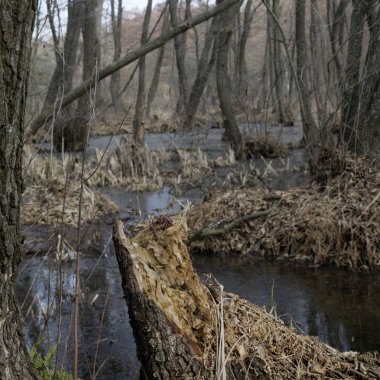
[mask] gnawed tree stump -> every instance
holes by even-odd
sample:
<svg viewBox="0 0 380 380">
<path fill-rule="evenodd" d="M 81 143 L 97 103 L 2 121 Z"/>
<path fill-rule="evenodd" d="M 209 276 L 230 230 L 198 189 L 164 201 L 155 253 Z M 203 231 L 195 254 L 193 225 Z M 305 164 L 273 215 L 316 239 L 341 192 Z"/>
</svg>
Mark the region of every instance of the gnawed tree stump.
<svg viewBox="0 0 380 380">
<path fill-rule="evenodd" d="M 232 294 L 225 293 L 216 282 L 203 283 L 194 272 L 186 245 L 188 233 L 185 218 L 177 216 L 168 222 L 162 217 L 155 221 L 142 224 L 140 231 L 132 238 L 126 236 L 122 222 L 116 222 L 114 229 L 114 242 L 132 326 L 137 344 L 138 356 L 142 364 L 141 377 L 145 379 L 256 379 L 380 379 L 380 361 L 378 353 L 372 354 L 342 353 L 312 337 L 302 335 L 262 309 Z"/>
</svg>

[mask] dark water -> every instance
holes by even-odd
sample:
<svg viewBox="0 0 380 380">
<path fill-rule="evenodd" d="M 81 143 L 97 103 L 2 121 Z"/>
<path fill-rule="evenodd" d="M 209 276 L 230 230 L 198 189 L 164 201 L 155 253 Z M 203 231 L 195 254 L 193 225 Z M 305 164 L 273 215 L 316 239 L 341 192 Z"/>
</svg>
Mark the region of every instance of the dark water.
<svg viewBox="0 0 380 380">
<path fill-rule="evenodd" d="M 222 258 L 214 256 L 194 256 L 194 266 L 201 273 L 212 273 L 224 286 L 227 291 L 233 292 L 269 310 L 274 309 L 278 316 L 307 334 L 319 336 L 321 340 L 341 350 L 367 351 L 380 349 L 380 273 L 363 274 L 334 269 L 313 269 L 280 262 L 257 261 L 249 258 Z M 83 251 L 81 257 L 81 285 L 82 291 L 79 330 L 80 354 L 80 376 L 85 379 L 90 378 L 97 352 L 95 373 L 99 370 L 97 379 L 135 379 L 140 368 L 136 355 L 135 345 L 121 286 L 121 281 L 111 239 L 111 224 L 100 226 L 100 249 Z M 25 258 L 21 266 L 16 288 L 16 294 L 24 316 L 27 341 L 29 347 L 40 338 L 44 339 L 44 348 L 57 342 L 59 318 L 61 314 L 61 340 L 60 361 L 68 371 L 72 368 L 72 324 L 75 277 L 75 261 L 66 262 L 59 268 L 55 259 L 54 246 L 49 251 L 46 245 L 44 255 Z M 172 195 L 168 186 L 156 192 L 129 193 L 119 189 L 109 189 L 105 192 L 120 206 L 122 219 L 136 213 L 142 216 L 178 212 L 187 200 L 198 203 L 204 195 L 201 189 L 191 189 L 179 196 Z M 275 177 L 274 188 L 287 188 L 305 180 L 289 171 Z M 166 146 L 177 137 L 166 135 L 152 135 L 150 145 L 158 147 L 163 141 Z M 215 145 L 221 135 L 211 129 L 206 145 L 220 155 L 222 150 Z M 300 165 L 304 160 L 304 152 L 295 150 L 289 160 L 289 165 Z M 61 308 L 59 304 L 59 285 L 62 280 L 64 291 Z M 280 160 L 273 160 L 273 167 L 284 165 Z M 289 132 L 293 140 L 298 132 Z M 220 175 L 226 175 L 221 168 Z M 193 140 L 188 138 L 187 145 Z"/>
</svg>

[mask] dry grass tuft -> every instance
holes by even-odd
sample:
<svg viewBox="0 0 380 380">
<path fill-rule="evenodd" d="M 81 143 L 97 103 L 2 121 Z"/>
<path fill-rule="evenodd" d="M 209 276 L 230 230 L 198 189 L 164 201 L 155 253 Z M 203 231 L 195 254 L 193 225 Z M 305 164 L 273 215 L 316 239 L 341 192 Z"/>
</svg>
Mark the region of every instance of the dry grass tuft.
<svg viewBox="0 0 380 380">
<path fill-rule="evenodd" d="M 358 268 L 365 270 L 380 268 L 380 174 L 379 169 L 363 157 L 345 156 L 341 152 L 335 151 L 328 153 L 322 153 L 315 179 L 312 183 L 304 187 L 283 191 L 270 192 L 262 190 L 242 189 L 216 194 L 202 204 L 193 206 L 188 216 L 188 221 L 191 231 L 197 231 L 206 228 L 218 228 L 246 215 L 271 208 L 275 208 L 268 216 L 244 222 L 222 237 L 212 237 L 191 243 L 193 249 L 208 252 L 250 254 L 271 257 L 284 257 L 314 265 L 333 264 L 339 267 Z"/>
</svg>

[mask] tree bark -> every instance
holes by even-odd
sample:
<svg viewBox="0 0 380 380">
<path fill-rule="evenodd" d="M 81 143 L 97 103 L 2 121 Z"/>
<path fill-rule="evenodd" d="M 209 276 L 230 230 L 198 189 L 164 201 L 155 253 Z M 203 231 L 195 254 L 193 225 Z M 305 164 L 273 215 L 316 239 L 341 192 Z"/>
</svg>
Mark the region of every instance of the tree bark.
<svg viewBox="0 0 380 380">
<path fill-rule="evenodd" d="M 115 7 L 115 0 L 111 0 L 111 15 L 113 36 L 114 46 L 114 52 L 113 61 L 117 61 L 121 56 L 121 43 L 122 21 L 122 14 L 123 10 L 122 5 L 122 0 L 118 0 L 117 12 L 116 14 Z M 119 70 L 112 74 L 110 82 L 110 91 L 111 95 L 112 103 L 116 112 L 120 111 L 122 108 L 122 104 L 120 95 L 121 83 L 120 71 Z"/>
<path fill-rule="evenodd" d="M 186 69 L 185 65 L 186 45 L 186 37 L 185 33 L 174 37 L 174 42 L 176 57 L 176 62 L 178 75 L 179 95 L 176 107 L 176 112 L 178 116 L 181 116 L 184 112 L 188 97 L 188 81 Z M 169 8 L 172 28 L 178 27 L 179 23 L 177 12 L 178 10 L 178 0 L 169 0 Z"/>
<path fill-rule="evenodd" d="M 137 347 L 137 353 L 142 366 L 140 375 L 140 379 L 193 379 L 198 378 L 205 379 L 211 377 L 211 371 L 206 369 L 202 362 L 203 353 L 206 348 L 202 339 L 203 330 L 212 324 L 211 298 L 205 287 L 201 284 L 193 271 L 190 258 L 185 245 L 187 231 L 184 225 L 175 226 L 174 233 L 164 233 L 167 237 L 163 247 L 167 250 L 161 248 L 161 231 L 150 232 L 152 241 L 148 250 L 138 247 L 124 234 L 122 221 L 118 221 L 114 227 L 114 242 L 117 258 L 122 279 L 122 285 L 128 306 L 131 325 L 133 329 Z M 192 295 L 184 303 L 181 297 L 188 294 Z M 150 255 L 151 251 L 159 253 L 157 257 Z"/>
<path fill-rule="evenodd" d="M 343 98 L 342 123 L 344 140 L 350 149 L 358 153 L 373 155 L 379 155 L 380 151 L 380 74 L 378 69 L 378 65 L 380 58 L 380 8 L 377 12 L 377 16 L 373 20 L 373 15 L 376 4 L 370 1 L 353 1 L 354 7 L 351 20 L 351 31 L 348 51 L 346 71 L 346 88 Z M 360 76 L 360 63 L 362 48 L 364 23 L 366 18 L 371 24 L 369 25 L 370 35 L 370 39 L 365 62 Z"/>
<path fill-rule="evenodd" d="M 241 133 L 236 122 L 232 87 L 228 69 L 228 55 L 233 29 L 233 24 L 236 19 L 236 14 L 239 10 L 239 4 L 236 4 L 220 15 L 220 29 L 218 45 L 217 62 L 216 66 L 217 88 L 221 112 L 222 113 L 225 136 L 230 143 L 237 157 L 241 157 L 243 154 L 243 141 Z M 217 0 L 217 4 L 221 4 L 226 0 Z"/>
<path fill-rule="evenodd" d="M 37 1 L 23 0 L 10 0 L 0 2 L 0 53 L 1 57 L 0 64 L 0 290 L 0 378 L 6 380 L 22 380 L 37 379 L 38 375 L 29 360 L 24 338 L 23 327 L 18 307 L 14 295 L 13 287 L 21 257 L 20 204 L 23 190 L 22 175 L 22 160 L 24 117 L 26 98 L 26 89 L 29 72 L 32 33 L 35 13 L 37 9 Z"/>
<path fill-rule="evenodd" d="M 134 137 L 135 141 L 139 144 L 143 144 L 144 139 L 145 127 L 143 121 L 144 115 L 145 93 L 145 55 L 140 58 L 139 63 L 139 71 L 138 90 L 135 107 L 135 111 L 133 119 L 133 127 Z M 152 0 L 148 0 L 148 2 L 143 23 L 141 38 L 141 45 L 143 45 L 147 42 L 148 38 L 149 26 L 151 16 L 152 8 Z"/>
<path fill-rule="evenodd" d="M 147 96 L 146 115 L 148 118 L 150 115 L 151 107 L 156 95 L 159 83 L 161 71 L 162 64 L 165 53 L 165 45 L 163 45 L 158 52 L 152 79 L 148 92 Z M 166 9 L 163 20 L 161 36 L 168 32 L 170 26 L 169 19 L 169 14 Z"/>
<path fill-rule="evenodd" d="M 315 161 L 316 147 L 318 140 L 318 130 L 312 115 L 311 111 L 309 90 L 308 87 L 307 68 L 308 64 L 307 49 L 305 33 L 305 0 L 296 0 L 295 4 L 296 10 L 296 34 L 297 64 L 297 76 L 300 93 L 300 108 L 305 140 L 307 146 L 312 160 Z"/>
<path fill-rule="evenodd" d="M 67 9 L 68 17 L 66 34 L 64 42 L 63 50 L 56 55 L 56 66 L 49 84 L 43 107 L 41 113 L 45 113 L 55 102 L 60 100 L 65 94 L 71 91 L 73 82 L 74 72 L 75 74 L 77 52 L 83 14 L 83 0 L 69 0 Z"/>
<path fill-rule="evenodd" d="M 206 34 L 204 44 L 198 66 L 197 74 L 191 89 L 189 100 L 186 107 L 185 117 L 183 125 L 183 129 L 190 129 L 192 122 L 197 110 L 210 74 L 215 64 L 218 47 L 218 18 L 214 18 L 210 27 Z"/>
<path fill-rule="evenodd" d="M 283 102 L 283 74 L 281 66 L 281 60 L 282 62 L 281 53 L 281 41 L 279 27 L 275 22 L 271 22 L 273 29 L 273 39 L 272 43 L 273 51 L 272 59 L 273 57 L 274 78 L 275 82 L 274 83 L 276 93 L 276 97 L 278 114 L 278 123 L 284 123 L 286 119 Z M 278 20 L 280 16 L 280 7 L 279 0 L 272 0 L 272 11 Z"/>
<path fill-rule="evenodd" d="M 87 92 L 96 84 L 101 80 L 107 77 L 123 67 L 137 60 L 151 51 L 164 45 L 167 41 L 189 29 L 211 18 L 224 11 L 233 5 L 239 2 L 239 0 L 224 0 L 223 3 L 192 18 L 174 28 L 170 29 L 167 33 L 155 39 L 127 54 L 118 60 L 107 66 L 98 72 L 98 75 L 94 76 L 95 75 L 63 97 L 61 104 L 61 108 L 66 106 Z M 46 122 L 52 118 L 54 111 L 54 107 L 49 107 L 45 112 L 40 114 L 33 122 L 29 131 L 29 134 L 35 134 Z"/>
<path fill-rule="evenodd" d="M 84 9 L 84 18 L 82 31 L 83 41 L 83 67 L 82 82 L 84 83 L 89 80 L 94 76 L 97 76 L 100 69 L 100 42 L 98 38 L 98 29 L 97 15 L 99 0 L 85 0 Z M 78 105 L 78 114 L 87 119 L 90 119 L 94 115 L 96 102 L 98 96 L 98 86 L 96 86 L 95 91 L 90 91 L 83 96 L 79 98 Z"/>
</svg>

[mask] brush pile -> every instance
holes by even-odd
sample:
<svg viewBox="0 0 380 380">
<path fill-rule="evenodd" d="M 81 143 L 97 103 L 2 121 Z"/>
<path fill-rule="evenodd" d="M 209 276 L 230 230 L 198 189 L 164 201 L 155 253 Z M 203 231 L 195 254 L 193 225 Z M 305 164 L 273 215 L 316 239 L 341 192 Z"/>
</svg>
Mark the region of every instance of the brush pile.
<svg viewBox="0 0 380 380">
<path fill-rule="evenodd" d="M 306 186 L 285 191 L 270 192 L 257 189 L 243 189 L 210 195 L 204 203 L 193 207 L 188 216 L 189 227 L 193 232 L 207 231 L 207 238 L 194 238 L 191 244 L 192 249 L 203 252 L 249 254 L 277 258 L 286 258 L 317 266 L 327 264 L 353 269 L 370 270 L 380 268 L 380 173 L 377 167 L 363 157 L 358 157 L 336 150 L 322 152 L 318 163 L 312 168 L 316 178 Z M 213 231 L 230 224 L 235 221 L 234 227 L 222 235 L 213 235 Z M 270 209 L 266 215 L 245 220 L 247 215 L 254 214 Z"/>
<path fill-rule="evenodd" d="M 312 337 L 302 335 L 262 309 L 232 294 L 223 292 L 223 288 L 208 276 L 202 283 L 192 267 L 191 260 L 186 247 L 188 230 L 184 216 L 176 216 L 167 223 L 167 217 L 140 224 L 134 231 L 140 231 L 133 237 L 127 237 L 122 222 L 116 222 L 114 230 L 114 242 L 132 327 L 136 340 L 138 352 L 146 378 L 216 379 L 364 379 L 380 379 L 380 358 L 378 353 L 361 355 L 353 352 L 342 353 Z"/>
<path fill-rule="evenodd" d="M 282 142 L 281 138 L 275 136 L 269 133 L 261 134 L 253 138 L 248 139 L 245 143 L 245 151 L 247 158 L 257 158 L 262 157 L 269 158 L 284 157 L 289 154 L 289 150 L 288 145 Z"/>
</svg>

